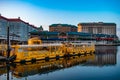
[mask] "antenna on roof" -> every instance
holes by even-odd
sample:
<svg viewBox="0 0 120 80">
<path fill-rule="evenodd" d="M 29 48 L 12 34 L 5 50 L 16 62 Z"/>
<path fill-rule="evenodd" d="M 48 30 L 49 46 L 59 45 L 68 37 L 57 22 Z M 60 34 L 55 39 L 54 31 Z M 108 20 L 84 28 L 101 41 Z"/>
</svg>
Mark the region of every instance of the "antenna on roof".
<svg viewBox="0 0 120 80">
<path fill-rule="evenodd" d="M 17 18 L 20 19 L 20 17 Z"/>
</svg>

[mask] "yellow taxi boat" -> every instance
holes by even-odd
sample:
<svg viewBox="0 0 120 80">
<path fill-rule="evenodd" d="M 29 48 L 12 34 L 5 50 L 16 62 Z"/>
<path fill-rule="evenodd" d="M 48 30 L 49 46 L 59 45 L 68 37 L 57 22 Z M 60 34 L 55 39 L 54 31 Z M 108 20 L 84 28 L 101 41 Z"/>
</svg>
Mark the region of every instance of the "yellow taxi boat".
<svg viewBox="0 0 120 80">
<path fill-rule="evenodd" d="M 78 43 L 80 44 L 76 43 L 42 43 L 42 41 L 37 38 L 33 38 L 28 40 L 28 45 L 14 45 L 10 46 L 12 47 L 10 54 L 10 57 L 14 59 L 10 60 L 13 62 L 25 62 L 29 61 L 44 60 L 49 61 L 49 59 L 53 59 L 54 58 L 58 59 L 62 57 L 68 57 L 77 55 L 79 56 L 93 53 L 95 52 L 95 48 L 94 44 L 90 43 Z M 5 50 L 4 55 L 5 56 L 7 55 Z"/>
</svg>

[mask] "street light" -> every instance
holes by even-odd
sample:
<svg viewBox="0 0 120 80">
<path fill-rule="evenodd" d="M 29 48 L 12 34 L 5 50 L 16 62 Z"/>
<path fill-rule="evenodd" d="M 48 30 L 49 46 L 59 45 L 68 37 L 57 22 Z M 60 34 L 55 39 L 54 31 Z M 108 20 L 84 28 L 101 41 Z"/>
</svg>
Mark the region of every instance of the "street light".
<svg viewBox="0 0 120 80">
<path fill-rule="evenodd" d="M 8 22 L 7 29 L 7 60 L 9 58 L 10 54 L 10 45 L 9 32 L 9 24 Z"/>
</svg>

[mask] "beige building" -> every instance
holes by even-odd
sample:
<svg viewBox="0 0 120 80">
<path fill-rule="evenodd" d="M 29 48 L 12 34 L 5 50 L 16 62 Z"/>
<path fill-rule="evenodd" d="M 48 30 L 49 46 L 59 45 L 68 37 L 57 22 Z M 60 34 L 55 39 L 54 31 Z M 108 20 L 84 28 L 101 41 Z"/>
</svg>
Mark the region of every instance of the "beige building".
<svg viewBox="0 0 120 80">
<path fill-rule="evenodd" d="M 83 32 L 97 34 L 103 34 L 116 35 L 116 24 L 114 23 L 109 23 L 97 22 L 99 23 L 94 22 L 92 23 L 79 23 L 78 26 L 78 32 Z"/>
</svg>

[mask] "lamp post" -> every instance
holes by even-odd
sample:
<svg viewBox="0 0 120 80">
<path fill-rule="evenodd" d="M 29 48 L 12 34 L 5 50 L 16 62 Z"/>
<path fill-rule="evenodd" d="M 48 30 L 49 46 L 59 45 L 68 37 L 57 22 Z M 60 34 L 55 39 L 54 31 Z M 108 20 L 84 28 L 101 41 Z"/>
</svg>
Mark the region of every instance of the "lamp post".
<svg viewBox="0 0 120 80">
<path fill-rule="evenodd" d="M 10 51 L 10 45 L 9 32 L 9 26 L 8 24 L 7 31 L 7 58 L 6 62 L 7 68 L 7 80 L 9 80 L 9 75 L 10 65 L 9 61 Z"/>
<path fill-rule="evenodd" d="M 91 43 L 92 41 L 92 32 L 91 34 Z"/>
<path fill-rule="evenodd" d="M 10 45 L 9 32 L 9 25 L 7 28 L 7 60 L 9 58 L 10 54 Z"/>
</svg>

